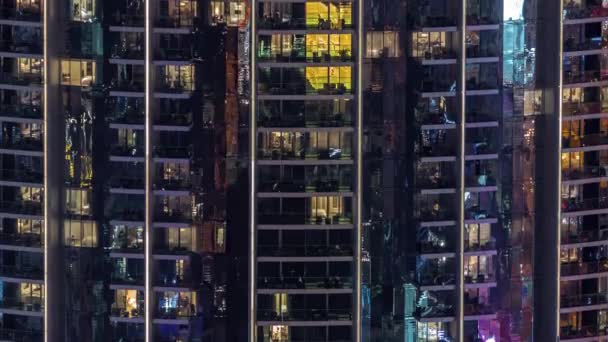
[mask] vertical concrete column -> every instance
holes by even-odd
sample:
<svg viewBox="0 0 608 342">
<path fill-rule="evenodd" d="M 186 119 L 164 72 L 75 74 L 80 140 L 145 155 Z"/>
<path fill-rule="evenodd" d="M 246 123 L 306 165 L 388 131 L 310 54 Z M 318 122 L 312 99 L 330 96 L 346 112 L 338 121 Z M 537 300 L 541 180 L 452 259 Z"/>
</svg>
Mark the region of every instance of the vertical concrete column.
<svg viewBox="0 0 608 342">
<path fill-rule="evenodd" d="M 561 184 L 561 150 L 562 46 L 562 1 L 539 0 L 538 4 L 537 59 L 536 57 L 537 86 L 542 92 L 542 115 L 538 117 L 536 137 L 536 202 L 534 244 L 534 341 L 555 341 L 559 339 L 560 251 L 560 226 L 561 204 L 560 196 Z"/>
<path fill-rule="evenodd" d="M 44 279 L 45 283 L 44 304 L 44 342 L 66 341 L 66 335 L 64 282 L 65 278 L 63 218 L 65 199 L 64 191 L 65 147 L 65 123 L 64 112 L 62 107 L 60 83 L 61 79 L 60 61 L 59 57 L 65 45 L 65 33 L 67 21 L 62 10 L 63 0 L 48 0 L 44 2 L 43 18 L 44 80 L 43 95 L 44 129 Z"/>
</svg>

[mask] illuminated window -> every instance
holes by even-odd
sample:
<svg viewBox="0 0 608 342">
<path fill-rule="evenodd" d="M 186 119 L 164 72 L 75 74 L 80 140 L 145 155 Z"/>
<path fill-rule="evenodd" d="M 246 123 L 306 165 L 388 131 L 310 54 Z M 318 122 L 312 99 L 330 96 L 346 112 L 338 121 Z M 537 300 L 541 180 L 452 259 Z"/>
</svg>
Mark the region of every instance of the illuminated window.
<svg viewBox="0 0 608 342">
<path fill-rule="evenodd" d="M 95 73 L 96 67 L 95 62 L 82 60 L 61 60 L 61 76 L 62 74 L 61 83 L 62 85 L 79 86 L 87 87 L 93 85 L 95 78 Z"/>
<path fill-rule="evenodd" d="M 125 315 L 128 317 L 136 317 L 140 316 L 143 312 L 143 293 L 140 291 L 132 289 L 117 289 L 115 292 L 115 300 L 113 304 L 113 310 L 117 310 L 119 315 L 123 316 Z"/>
<path fill-rule="evenodd" d="M 70 0 L 69 5 L 71 9 L 70 14 L 70 19 L 74 21 L 85 22 L 90 22 L 94 17 L 96 2 L 95 0 Z"/>
<path fill-rule="evenodd" d="M 331 218 L 335 216 L 341 216 L 344 212 L 344 207 L 343 198 L 338 196 L 322 196 L 318 197 L 311 197 L 311 216 L 318 218 Z"/>
<path fill-rule="evenodd" d="M 86 216 L 91 215 L 91 211 L 90 198 L 91 197 L 90 190 L 74 189 L 66 189 L 66 212 L 71 215 L 82 216 Z"/>
<path fill-rule="evenodd" d="M 306 2 L 306 23 L 307 27 L 323 29 L 344 29 L 352 26 L 352 2 Z"/>
<path fill-rule="evenodd" d="M 40 235 L 42 231 L 42 223 L 40 220 L 36 220 L 18 219 L 17 222 L 17 232 L 20 234 L 33 234 Z"/>
<path fill-rule="evenodd" d="M 346 91 L 350 91 L 352 88 L 352 72 L 351 67 L 306 67 L 306 80 L 309 87 L 309 91 L 315 92 L 328 91 L 335 89 Z"/>
<path fill-rule="evenodd" d="M 238 26 L 244 23 L 246 18 L 245 6 L 242 1 L 230 1 L 226 2 L 214 1 L 210 1 L 210 10 L 211 22 L 215 24 L 224 23 L 230 26 Z M 225 6 L 227 2 L 228 6 Z"/>
<path fill-rule="evenodd" d="M 34 308 L 40 308 L 42 304 L 44 296 L 43 297 L 44 291 L 44 286 L 39 284 L 24 283 L 20 283 L 19 290 L 19 299 L 23 304 L 27 306 L 31 306 Z"/>
<path fill-rule="evenodd" d="M 373 58 L 386 57 L 390 58 L 399 57 L 400 53 L 399 36 L 399 32 L 385 31 L 381 31 L 377 32 L 368 32 L 366 35 L 366 58 Z M 435 40 L 439 38 L 439 42 L 445 42 L 445 36 L 443 36 L 443 40 L 441 40 L 441 36 L 437 37 L 432 35 L 429 37 L 422 35 L 415 38 L 413 50 L 414 57 L 419 57 L 420 54 L 428 51 L 427 44 L 435 44 Z"/>
<path fill-rule="evenodd" d="M 65 240 L 66 246 L 79 247 L 97 247 L 97 232 L 97 226 L 96 222 L 92 221 L 78 220 L 64 220 Z"/>
</svg>

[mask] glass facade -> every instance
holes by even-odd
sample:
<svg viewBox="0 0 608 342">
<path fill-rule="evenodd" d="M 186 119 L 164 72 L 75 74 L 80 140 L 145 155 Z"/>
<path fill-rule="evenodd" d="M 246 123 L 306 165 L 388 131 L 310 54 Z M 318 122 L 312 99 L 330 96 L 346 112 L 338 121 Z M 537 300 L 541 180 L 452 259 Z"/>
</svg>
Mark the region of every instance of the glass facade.
<svg viewBox="0 0 608 342">
<path fill-rule="evenodd" d="M 0 341 L 253 341 L 257 342 L 436 341 L 601 341 L 607 335 L 608 241 L 603 224 L 608 213 L 606 166 L 608 139 L 607 66 L 608 4 L 598 0 L 456 0 L 212 0 L 0 0 Z"/>
</svg>

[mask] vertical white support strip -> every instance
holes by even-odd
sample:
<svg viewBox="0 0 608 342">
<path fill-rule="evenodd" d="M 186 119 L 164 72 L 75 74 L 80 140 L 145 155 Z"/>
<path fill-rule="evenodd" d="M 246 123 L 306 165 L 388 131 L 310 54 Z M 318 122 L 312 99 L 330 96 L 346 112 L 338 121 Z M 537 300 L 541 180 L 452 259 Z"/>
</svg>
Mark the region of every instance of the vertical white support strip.
<svg viewBox="0 0 608 342">
<path fill-rule="evenodd" d="M 256 24 L 257 1 L 253 0 L 251 3 L 250 18 L 250 27 L 249 31 L 250 37 L 250 73 L 251 77 L 250 84 L 251 89 L 250 114 L 250 149 L 249 182 L 250 189 L 249 193 L 250 211 L 249 221 L 250 225 L 249 234 L 249 302 L 248 304 L 249 308 L 248 314 L 249 318 L 249 341 L 253 342 L 257 341 L 256 312 L 256 207 L 256 153 L 257 149 L 256 144 L 257 127 L 256 122 L 257 82 L 256 75 L 257 71 L 256 54 L 257 31 Z"/>
<path fill-rule="evenodd" d="M 44 339 L 45 342 L 52 342 L 48 332 L 48 325 L 46 324 L 49 320 L 47 319 L 50 305 L 47 285 L 48 273 L 50 263 L 48 249 L 51 243 L 50 238 L 48 233 L 49 229 L 49 225 L 48 214 L 50 209 L 48 205 L 48 182 L 47 171 L 49 168 L 48 154 L 49 144 L 47 132 L 44 132 L 43 153 L 44 151 L 43 164 L 43 189 L 44 193 L 43 202 L 43 215 L 44 220 L 43 227 L 44 251 L 43 259 L 44 267 L 44 313 L 43 311 Z M 43 5 L 43 61 L 44 65 L 43 104 L 43 128 L 45 131 L 48 126 L 48 105 L 49 84 L 47 81 L 49 55 L 47 47 L 48 41 L 47 36 L 48 32 L 49 16 L 48 10 L 52 0 L 46 0 Z"/>
<path fill-rule="evenodd" d="M 153 211 L 152 194 L 151 190 L 153 181 L 151 171 L 153 166 L 152 145 L 152 117 L 153 85 L 152 55 L 153 49 L 152 39 L 153 35 L 152 4 L 153 1 L 145 1 L 145 19 L 144 23 L 145 41 L 145 116 L 145 219 L 145 257 L 144 261 L 145 265 L 145 302 L 144 306 L 145 310 L 145 342 L 154 342 L 153 330 L 154 304 L 152 261 L 153 257 L 152 252 L 152 240 L 153 236 L 152 223 Z"/>
<path fill-rule="evenodd" d="M 364 31 L 363 26 L 363 18 L 364 0 L 357 0 L 357 66 L 356 99 L 357 103 L 356 144 L 356 167 L 357 173 L 356 177 L 357 181 L 356 186 L 356 211 L 355 226 L 356 242 L 355 251 L 356 261 L 355 270 L 356 274 L 355 281 L 355 316 L 354 341 L 360 342 L 362 337 L 361 306 L 361 282 L 362 278 L 361 274 L 362 268 L 361 262 L 362 220 L 362 174 L 363 170 L 362 155 L 363 110 L 363 55 L 364 51 L 363 46 L 363 37 Z"/>
<path fill-rule="evenodd" d="M 557 113 L 556 112 L 558 122 L 557 131 L 558 156 L 556 156 L 556 165 L 553 167 L 558 170 L 557 174 L 555 188 L 556 186 L 558 196 L 554 199 L 557 203 L 554 204 L 556 211 L 557 219 L 556 217 L 557 226 L 555 227 L 557 235 L 557 244 L 554 249 L 553 253 L 555 253 L 557 262 L 556 269 L 556 290 L 555 303 L 556 311 L 555 316 L 558 320 L 560 316 L 560 302 L 561 284 L 560 280 L 561 274 L 561 228 L 560 224 L 561 220 L 561 199 L 562 169 L 561 162 L 562 140 L 561 136 L 563 131 L 562 123 L 563 115 L 562 101 L 563 83 L 563 15 L 564 11 L 563 6 L 563 1 L 558 2 L 559 11 L 558 24 L 559 22 L 558 33 L 558 53 L 556 58 L 558 58 L 557 93 L 555 97 Z M 560 324 L 555 324 L 556 329 L 555 333 L 559 341 L 560 331 Z"/>
<path fill-rule="evenodd" d="M 458 226 L 457 224 L 458 233 L 456 263 L 457 264 L 456 285 L 456 313 L 457 335 L 455 339 L 458 341 L 464 341 L 464 292 L 465 288 L 464 281 L 464 235 L 466 215 L 464 205 L 465 183 L 466 127 L 466 37 L 466 0 L 460 0 L 458 21 L 460 57 L 458 67 L 458 81 L 459 85 L 458 96 L 458 111 L 460 114 L 460 119 L 458 128 L 459 132 L 459 141 L 457 162 L 458 174 Z"/>
</svg>

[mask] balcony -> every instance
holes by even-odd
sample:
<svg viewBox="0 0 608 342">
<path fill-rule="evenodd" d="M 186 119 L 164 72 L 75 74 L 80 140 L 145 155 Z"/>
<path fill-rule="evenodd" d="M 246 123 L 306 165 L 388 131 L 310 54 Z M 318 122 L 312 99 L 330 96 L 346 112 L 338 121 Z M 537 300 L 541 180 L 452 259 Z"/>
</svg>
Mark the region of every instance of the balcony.
<svg viewBox="0 0 608 342">
<path fill-rule="evenodd" d="M 192 184 L 189 178 L 172 178 L 166 179 L 162 178 L 160 179 L 156 179 L 154 185 L 155 190 L 179 191 L 181 190 L 186 191 L 190 191 Z"/>
<path fill-rule="evenodd" d="M 262 127 L 346 127 L 354 125 L 352 119 L 348 114 L 344 113 L 330 114 L 325 114 L 317 112 L 301 112 L 291 115 L 285 112 L 281 114 L 265 113 L 259 113 L 258 125 Z"/>
<path fill-rule="evenodd" d="M 0 72 L 0 83 L 18 86 L 35 86 L 40 89 L 43 83 L 43 78 L 41 74 L 37 73 L 18 73 Z"/>
<path fill-rule="evenodd" d="M 608 197 L 601 197 L 597 198 L 584 199 L 574 198 L 566 198 L 562 199 L 562 213 L 573 213 L 591 211 L 604 209 L 608 208 Z"/>
<path fill-rule="evenodd" d="M 43 244 L 42 237 L 40 234 L 30 233 L 0 233 L 0 245 L 16 246 L 27 247 L 40 248 Z"/>
<path fill-rule="evenodd" d="M 190 159 L 192 152 L 192 146 L 174 146 L 162 145 L 160 146 L 154 146 L 154 154 L 156 158 L 179 159 Z"/>
<path fill-rule="evenodd" d="M 604 145 L 608 144 L 608 135 L 605 133 L 600 133 L 596 134 L 588 134 L 584 136 L 580 136 L 562 137 L 562 148 L 565 149 L 581 148 L 588 147 Z M 608 146 L 606 147 L 608 150 Z"/>
<path fill-rule="evenodd" d="M 347 152 L 350 151 L 350 146 L 345 146 L 326 148 L 316 148 L 313 146 L 306 146 L 296 152 L 295 150 L 286 148 L 282 149 L 268 149 L 263 147 L 258 149 L 258 158 L 265 160 L 351 160 L 352 156 Z"/>
<path fill-rule="evenodd" d="M 419 15 L 412 15 L 407 22 L 411 22 L 414 28 L 435 28 L 456 27 L 456 17 L 451 17 L 439 15 L 426 15 L 428 14 L 418 12 Z M 449 14 L 449 11 L 445 12 Z"/>
<path fill-rule="evenodd" d="M 109 182 L 110 188 L 121 189 L 139 189 L 143 190 L 145 185 L 145 180 L 142 174 L 142 177 L 112 177 Z"/>
<path fill-rule="evenodd" d="M 10 7 L 4 6 L 0 7 L 0 19 L 5 20 L 25 21 L 34 22 L 41 22 L 41 11 L 39 3 L 34 2 L 24 6 L 22 5 L 18 8 L 14 7 Z"/>
<path fill-rule="evenodd" d="M 444 75 L 444 77 L 440 77 L 431 79 L 432 78 L 426 78 L 422 80 L 420 85 L 419 90 L 424 93 L 451 93 L 456 91 L 456 79 L 451 79 L 448 75 Z"/>
<path fill-rule="evenodd" d="M 114 220 L 127 221 L 139 221 L 143 222 L 145 219 L 145 211 L 142 207 L 141 209 L 137 208 L 125 208 L 119 206 L 113 210 L 107 215 Z"/>
<path fill-rule="evenodd" d="M 194 218 L 191 210 L 186 210 L 186 208 L 182 209 L 168 209 L 161 205 L 157 205 L 155 209 L 154 220 L 158 222 L 179 223 L 192 223 Z"/>
<path fill-rule="evenodd" d="M 592 326 L 575 327 L 573 326 L 560 327 L 560 337 L 559 335 L 560 340 L 567 340 L 580 339 L 591 338 L 599 336 L 604 336 L 607 332 L 599 329 L 597 325 Z"/>
<path fill-rule="evenodd" d="M 464 316 L 480 316 L 496 314 L 498 312 L 494 306 L 487 304 L 475 302 L 475 298 L 469 301 L 465 301 L 464 306 Z"/>
<path fill-rule="evenodd" d="M 258 184 L 258 192 L 286 192 L 290 193 L 297 192 L 348 192 L 352 191 L 352 188 L 350 179 L 335 179 L 317 180 L 313 179 L 305 180 L 266 180 L 262 179 Z"/>
<path fill-rule="evenodd" d="M 145 314 L 143 304 L 138 306 L 136 309 L 130 309 L 122 307 L 116 307 L 113 303 L 110 314 L 111 317 L 130 318 L 143 318 Z"/>
<path fill-rule="evenodd" d="M 352 256 L 353 254 L 352 244 L 338 244 L 334 245 L 284 245 L 280 246 L 276 245 L 258 245 L 258 256 L 287 257 L 310 257 L 325 256 L 329 257 L 334 256 Z"/>
<path fill-rule="evenodd" d="M 0 297 L 0 309 L 6 309 L 19 311 L 34 312 L 42 313 L 43 309 L 44 299 L 39 297 L 14 297 L 16 298 L 8 297 Z"/>
<path fill-rule="evenodd" d="M 570 84 L 591 83 L 594 82 L 604 81 L 608 79 L 608 75 L 605 75 L 604 71 L 598 70 L 592 70 L 588 71 L 583 71 L 579 72 L 565 71 L 563 77 L 563 82 L 565 85 Z"/>
<path fill-rule="evenodd" d="M 19 137 L 11 139 L 8 137 L 0 142 L 0 148 L 5 149 L 14 150 L 31 151 L 42 152 L 43 146 L 42 136 L 38 137 Z"/>
<path fill-rule="evenodd" d="M 353 93 L 350 83 L 350 80 L 342 82 L 332 83 L 334 82 L 324 82 L 322 81 L 314 86 L 311 84 L 303 81 L 301 82 L 267 82 L 262 79 L 258 84 L 258 90 L 260 95 L 348 95 Z"/>
<path fill-rule="evenodd" d="M 144 92 L 144 82 L 139 80 L 121 80 L 113 79 L 110 84 L 110 89 L 113 91 L 123 92 L 142 93 Z"/>
<path fill-rule="evenodd" d="M 5 117 L 13 117 L 27 119 L 37 119 L 42 120 L 42 111 L 40 106 L 30 105 L 24 105 L 21 104 L 17 105 L 0 105 L 0 116 Z"/>
<path fill-rule="evenodd" d="M 597 5 L 595 1 L 585 1 L 589 3 L 582 5 L 570 5 L 571 2 L 564 0 L 563 13 L 563 18 L 567 20 L 581 19 L 590 18 L 599 18 L 608 16 L 608 9 L 602 7 L 601 2 Z"/>
<path fill-rule="evenodd" d="M 118 11 L 112 15 L 110 21 L 111 25 L 115 26 L 130 27 L 143 27 L 145 22 L 145 16 L 143 12 L 143 8 L 136 12 L 142 12 L 142 13 L 134 13 L 137 11 L 132 11 L 132 13 L 121 13 L 121 11 Z"/>
<path fill-rule="evenodd" d="M 272 11 L 277 8 L 275 4 L 271 2 L 265 2 L 260 9 L 257 24 L 260 29 L 281 30 L 302 30 L 306 29 L 323 30 L 340 30 L 352 28 L 352 3 L 348 2 L 342 2 L 338 3 L 330 2 L 318 2 L 313 1 L 305 3 L 289 3 L 282 6 L 277 11 Z"/>
<path fill-rule="evenodd" d="M 195 288 L 196 284 L 189 276 L 174 274 L 176 273 L 170 273 L 165 271 L 159 270 L 161 274 L 157 274 L 155 281 L 155 286 L 161 287 L 165 287 L 176 288 L 174 287 L 183 288 Z"/>
<path fill-rule="evenodd" d="M 600 165 L 593 166 L 589 165 L 579 168 L 573 169 L 567 170 L 569 169 L 562 170 L 562 181 L 573 181 L 587 179 L 599 178 L 607 176 L 606 168 L 608 166 Z"/>
<path fill-rule="evenodd" d="M 131 285 L 144 286 L 144 272 L 142 271 L 127 272 L 121 271 L 114 271 L 111 275 L 111 283 L 121 285 Z"/>
<path fill-rule="evenodd" d="M 139 146 L 129 145 L 116 144 L 110 147 L 110 155 L 114 156 L 127 157 L 144 157 L 144 148 Z"/>
<path fill-rule="evenodd" d="M 172 16 L 158 16 L 155 18 L 154 25 L 155 27 L 166 28 L 188 28 L 193 27 L 196 22 L 199 18 L 195 16 L 194 12 L 185 11 L 187 12 Z"/>
<path fill-rule="evenodd" d="M 582 294 L 570 296 L 562 295 L 560 297 L 560 308 L 569 308 L 587 306 L 599 305 L 604 304 L 608 304 L 608 295 L 601 293 L 593 293 L 591 294 Z"/>
<path fill-rule="evenodd" d="M 144 50 L 144 46 L 140 44 L 128 44 L 126 43 L 114 44 L 111 49 L 110 55 L 112 59 L 120 59 L 139 60 L 143 60 L 145 56 Z"/>
<path fill-rule="evenodd" d="M 602 101 L 590 102 L 564 102 L 562 105 L 562 109 L 564 117 L 573 116 L 583 115 L 588 114 L 597 114 L 602 113 L 608 111 L 608 104 Z"/>
<path fill-rule="evenodd" d="M 156 119 L 154 123 L 155 125 L 164 126 L 190 126 L 192 123 L 192 113 L 175 113 L 172 114 L 159 115 Z"/>
<path fill-rule="evenodd" d="M 22 201 L 0 201 L 0 212 L 21 215 L 25 215 L 42 216 L 42 204 L 40 201 L 24 200 Z"/>
<path fill-rule="evenodd" d="M 570 37 L 564 41 L 564 48 L 563 46 L 565 52 L 574 52 L 581 51 L 598 50 L 608 48 L 608 42 L 600 37 L 577 39 Z"/>
<path fill-rule="evenodd" d="M 17 278 L 27 279 L 40 280 L 44 279 L 44 271 L 42 267 L 34 265 L 0 265 L 0 276 L 4 277 Z"/>
<path fill-rule="evenodd" d="M 22 37 L 15 37 L 11 40 L 0 40 L 0 51 L 4 52 L 8 52 L 20 54 L 24 54 L 42 56 L 43 52 L 42 42 L 42 38 L 39 33 L 34 33 L 29 39 Z"/>
<path fill-rule="evenodd" d="M 352 321 L 352 310 L 350 309 L 317 309 L 289 310 L 286 312 L 282 312 L 278 313 L 274 310 L 267 310 L 257 309 L 257 321 L 279 322 L 300 321 Z"/>
<path fill-rule="evenodd" d="M 599 260 L 601 261 L 578 262 L 562 263 L 560 276 L 563 277 L 601 273 L 608 272 L 608 260 Z"/>
<path fill-rule="evenodd" d="M 496 242 L 492 240 L 484 241 L 475 241 L 465 240 L 464 243 L 464 249 L 465 253 L 468 252 L 476 252 L 491 251 L 496 250 Z"/>
<path fill-rule="evenodd" d="M 431 320 L 434 318 L 453 317 L 455 312 L 453 305 L 444 304 L 440 302 L 439 304 L 425 307 L 426 308 L 418 307 L 414 313 L 414 316 L 419 320 Z"/>
<path fill-rule="evenodd" d="M 301 276 L 299 277 L 259 277 L 257 283 L 258 289 L 352 289 L 352 277 L 340 277 L 336 276 L 326 277 L 311 277 Z"/>
<path fill-rule="evenodd" d="M 261 212 L 258 216 L 258 223 L 261 224 L 272 225 L 276 224 L 299 225 L 328 225 L 351 224 L 353 223 L 351 214 L 339 214 L 331 217 L 323 216 L 315 216 L 310 214 L 282 211 L 284 212 L 267 212 L 269 213 Z"/>
<path fill-rule="evenodd" d="M 19 183 L 42 184 L 43 182 L 43 173 L 38 171 L 23 169 L 25 170 L 6 169 L 2 169 L 0 172 L 1 177 L 0 178 L 3 182 L 15 182 Z"/>
<path fill-rule="evenodd" d="M 39 341 L 43 340 L 44 336 L 42 330 L 26 330 L 8 329 L 2 328 L 0 331 L 0 339 L 9 341 L 18 342 L 26 342 Z"/>
<path fill-rule="evenodd" d="M 591 243 L 599 241 L 608 240 L 608 232 L 598 230 L 597 228 L 593 230 L 585 230 L 577 229 L 575 226 L 574 229 L 568 230 L 562 230 L 561 239 L 561 245 L 578 244 Z"/>
</svg>

